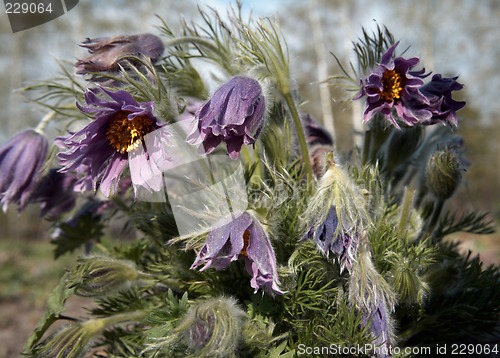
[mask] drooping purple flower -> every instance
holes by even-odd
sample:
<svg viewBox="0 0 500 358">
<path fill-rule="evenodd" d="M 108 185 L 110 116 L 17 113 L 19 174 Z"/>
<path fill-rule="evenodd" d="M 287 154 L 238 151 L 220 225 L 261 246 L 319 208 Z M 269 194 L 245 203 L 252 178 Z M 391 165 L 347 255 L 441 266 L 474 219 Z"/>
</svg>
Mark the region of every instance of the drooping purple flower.
<svg viewBox="0 0 500 358">
<path fill-rule="evenodd" d="M 369 312 L 366 310 L 362 310 L 361 323 L 363 327 L 368 327 L 368 331 L 372 334 L 373 338 L 372 344 L 380 349 L 375 351 L 378 352 L 377 357 L 386 357 L 390 355 L 384 353 L 390 351 L 389 349 L 392 343 L 392 339 L 391 335 L 392 329 L 391 317 L 384 304 L 379 304 L 379 307 L 373 307 L 373 311 Z"/>
<path fill-rule="evenodd" d="M 210 154 L 223 140 L 226 144 L 228 156 L 232 159 L 238 159 L 242 144 L 254 144 L 262 128 L 265 109 L 265 100 L 259 82 L 251 78 L 240 76 L 236 76 L 219 88 L 213 95 L 200 109 L 196 114 L 198 125 L 188 138 L 191 143 L 202 143 L 206 154 Z"/>
<path fill-rule="evenodd" d="M 59 138 L 67 151 L 58 154 L 59 161 L 62 166 L 61 172 L 75 171 L 79 178 L 75 186 L 75 190 L 80 191 L 100 189 L 106 197 L 116 192 L 121 174 L 127 164 L 129 158 L 134 160 L 134 167 L 130 169 L 142 172 L 131 174 L 139 177 L 149 176 L 145 172 L 153 168 L 150 159 L 153 155 L 157 161 L 159 157 L 167 158 L 162 141 L 165 135 L 153 136 L 153 141 L 149 141 L 148 147 L 141 153 L 141 149 L 145 146 L 144 137 L 149 134 L 160 129 L 162 125 L 153 114 L 153 102 L 137 102 L 127 91 L 119 91 L 113 92 L 100 87 L 100 90 L 88 90 L 85 94 L 86 105 L 77 107 L 84 113 L 93 115 L 95 119 L 82 129 L 66 138 Z M 107 101 L 100 98 L 93 92 L 103 92 L 112 99 Z"/>
<path fill-rule="evenodd" d="M 431 113 L 431 117 L 420 122 L 427 125 L 438 123 L 438 122 L 452 126 L 458 126 L 458 122 L 456 116 L 456 112 L 466 105 L 466 101 L 457 101 L 452 98 L 452 91 L 457 91 L 462 89 L 464 86 L 455 80 L 459 77 L 446 78 L 439 74 L 435 74 L 430 81 L 421 87 L 420 88 L 420 92 L 427 98 L 428 104 L 420 104 L 420 107 L 427 108 Z"/>
<path fill-rule="evenodd" d="M 94 72 L 109 71 L 117 71 L 121 59 L 127 56 L 144 56 L 150 59 L 153 63 L 159 60 L 164 50 L 164 46 L 160 38 L 151 34 L 141 34 L 128 36 L 126 35 L 103 38 L 88 39 L 79 45 L 88 49 L 91 55 L 76 62 L 77 74 L 85 74 Z"/>
<path fill-rule="evenodd" d="M 31 129 L 25 129 L 11 138 L 4 144 L 0 148 L 0 202 L 4 211 L 6 210 L 11 203 L 18 204 L 21 211 L 29 202 L 30 195 L 34 187 L 39 173 L 45 162 L 48 150 L 48 142 L 46 137 L 35 130 Z"/>
<path fill-rule="evenodd" d="M 389 349 L 394 342 L 394 327 L 391 313 L 394 312 L 397 301 L 396 295 L 392 290 L 385 279 L 377 270 L 373 262 L 370 250 L 367 241 L 364 240 L 360 245 L 356 263 L 353 267 L 350 274 L 348 288 L 348 299 L 351 306 L 357 314 L 361 316 L 360 326 L 366 328 L 366 331 L 372 335 L 372 349 L 379 348 L 370 352 L 370 356 L 383 357 L 388 356 Z"/>
<path fill-rule="evenodd" d="M 321 252 L 328 258 L 331 252 L 339 264 L 341 272 L 345 269 L 350 271 L 356 256 L 359 242 L 356 233 L 338 232 L 338 227 L 339 223 L 335 207 L 333 205 L 329 210 L 324 220 L 314 227 L 311 228 L 307 234 L 307 236 L 313 238 Z"/>
<path fill-rule="evenodd" d="M 420 102 L 428 104 L 428 100 L 423 94 L 419 92 L 419 88 L 424 84 L 423 79 L 429 74 L 424 74 L 425 70 L 413 71 L 410 70 L 419 63 L 419 58 L 414 58 L 406 59 L 402 57 L 393 57 L 394 50 L 399 43 L 398 41 L 386 51 L 382 56 L 380 64 L 374 68 L 371 74 L 366 78 L 361 81 L 362 89 L 356 99 L 358 99 L 366 96 L 366 107 L 364 111 L 363 118 L 364 122 L 368 122 L 377 113 L 379 113 L 388 119 L 395 127 L 400 128 L 397 119 L 399 117 L 407 126 L 412 126 L 428 119 L 430 115 L 429 111 L 408 107 L 407 102 L 416 100 Z M 397 114 L 396 118 L 393 111 Z"/>
<path fill-rule="evenodd" d="M 331 146 L 333 145 L 333 140 L 331 134 L 319 123 L 308 114 L 302 114 L 301 119 L 305 130 L 307 142 L 310 145 L 317 145 L 315 144 Z"/>
<path fill-rule="evenodd" d="M 247 272 L 251 275 L 250 285 L 257 291 L 260 287 L 272 295 L 277 294 L 283 294 L 279 287 L 279 280 L 275 254 L 268 236 L 261 224 L 248 212 L 246 212 L 229 222 L 224 221 L 222 225 L 217 225 L 216 228 L 209 232 L 205 245 L 203 246 L 191 268 L 193 269 L 203 264 L 202 271 L 212 267 L 217 270 L 221 270 L 229 266 L 231 262 L 239 259 L 244 261 Z"/>
<path fill-rule="evenodd" d="M 77 180 L 75 176 L 68 173 L 63 173 L 59 172 L 58 168 L 53 168 L 44 176 L 40 179 L 35 188 L 30 199 L 30 202 L 35 203 L 40 203 L 41 215 L 49 218 L 53 218 L 67 213 L 75 206 L 76 200 L 74 193 L 74 186 Z"/>
</svg>

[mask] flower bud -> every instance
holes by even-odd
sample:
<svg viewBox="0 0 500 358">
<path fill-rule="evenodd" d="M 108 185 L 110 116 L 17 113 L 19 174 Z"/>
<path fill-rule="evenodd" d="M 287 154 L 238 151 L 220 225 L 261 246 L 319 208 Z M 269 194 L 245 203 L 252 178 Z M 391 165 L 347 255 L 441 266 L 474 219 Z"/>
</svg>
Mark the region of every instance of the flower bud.
<svg viewBox="0 0 500 358">
<path fill-rule="evenodd" d="M 182 323 L 178 326 L 176 330 L 184 335 L 187 345 L 191 351 L 195 352 L 197 356 L 222 357 L 233 357 L 242 337 L 244 312 L 238 307 L 234 299 L 228 298 L 220 297 L 211 299 L 192 307 L 187 313 Z"/>
<path fill-rule="evenodd" d="M 88 297 L 92 297 L 106 295 L 116 292 L 129 284 L 133 281 L 137 280 L 139 273 L 131 263 L 122 260 L 120 261 L 105 257 L 92 257 L 81 260 L 79 265 L 74 270 L 70 279 L 70 286 L 77 286 L 76 293 L 81 296 Z"/>
<path fill-rule="evenodd" d="M 357 261 L 352 270 L 349 282 L 349 302 L 356 311 L 361 313 L 361 325 L 367 328 L 373 337 L 372 344 L 380 348 L 386 349 L 393 343 L 394 337 L 394 328 L 391 316 L 396 304 L 396 296 L 389 285 L 382 276 L 376 269 L 372 261 L 370 252 L 366 246 L 362 245 L 361 246 Z"/>
<path fill-rule="evenodd" d="M 40 345 L 34 348 L 37 357 L 50 358 L 78 357 L 80 356 L 91 339 L 105 328 L 106 324 L 104 319 L 95 319 L 81 323 L 69 325 L 50 337 Z"/>
<path fill-rule="evenodd" d="M 364 231 L 369 224 L 369 219 L 366 207 L 366 201 L 359 187 L 354 184 L 346 170 L 335 164 L 334 153 L 329 151 L 325 156 L 326 170 L 319 183 L 316 191 L 310 200 L 303 216 L 303 226 L 304 238 L 313 238 L 321 252 L 328 256 L 331 251 L 343 271 L 346 267 L 349 271 L 355 259 L 358 245 L 358 234 Z"/>
<path fill-rule="evenodd" d="M 450 198 L 461 183 L 462 176 L 459 159 L 457 155 L 453 150 L 447 148 L 442 151 L 436 151 L 430 158 L 427 164 L 426 171 L 426 184 L 432 194 L 437 198 L 443 200 Z"/>
<path fill-rule="evenodd" d="M 420 145 L 424 134 L 424 127 L 420 126 L 413 126 L 415 127 L 404 128 L 400 130 L 396 130 L 392 131 L 387 141 L 387 146 L 385 146 L 384 155 L 384 169 L 390 173 L 400 165 L 412 156 Z"/>
</svg>

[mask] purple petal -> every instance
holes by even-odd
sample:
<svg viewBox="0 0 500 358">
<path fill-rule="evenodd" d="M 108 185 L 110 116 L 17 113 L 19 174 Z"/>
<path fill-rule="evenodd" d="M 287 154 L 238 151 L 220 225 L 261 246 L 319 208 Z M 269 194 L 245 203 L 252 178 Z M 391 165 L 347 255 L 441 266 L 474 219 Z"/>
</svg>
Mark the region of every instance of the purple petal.
<svg viewBox="0 0 500 358">
<path fill-rule="evenodd" d="M 249 228 L 250 234 L 249 244 L 247 250 L 248 256 L 245 261 L 247 270 L 252 277 L 251 286 L 257 291 L 260 287 L 272 294 L 284 294 L 279 288 L 279 282 L 277 268 L 276 257 L 270 241 L 266 233 L 261 226 L 254 222 Z"/>
<path fill-rule="evenodd" d="M 251 223 L 252 219 L 250 215 L 244 213 L 228 223 L 226 218 L 223 219 L 216 223 L 216 228 L 211 231 L 208 236 L 204 247 L 191 267 L 194 268 L 204 263 L 205 265 L 202 270 L 212 267 L 219 270 L 225 268 L 233 261 L 237 259 L 244 246 L 243 235 Z"/>
<path fill-rule="evenodd" d="M 398 41 L 387 50 L 382 56 L 381 60 L 381 64 L 388 64 L 391 60 L 396 47 L 398 46 L 399 42 L 400 41 Z"/>
<path fill-rule="evenodd" d="M 116 155 L 111 158 L 111 159 L 107 166 L 106 171 L 104 172 L 102 181 L 100 182 L 99 187 L 104 195 L 107 197 L 109 197 L 111 193 L 116 193 L 117 189 L 119 178 L 124 168 L 127 164 L 128 159 L 122 156 Z"/>
</svg>

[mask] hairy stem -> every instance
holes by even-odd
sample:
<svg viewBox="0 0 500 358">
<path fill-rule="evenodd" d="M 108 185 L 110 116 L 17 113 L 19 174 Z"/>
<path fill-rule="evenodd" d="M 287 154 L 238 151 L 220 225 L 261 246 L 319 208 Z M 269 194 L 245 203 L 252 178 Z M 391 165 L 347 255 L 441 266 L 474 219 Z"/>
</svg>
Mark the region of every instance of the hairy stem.
<svg viewBox="0 0 500 358">
<path fill-rule="evenodd" d="M 302 155 L 303 161 L 305 166 L 308 183 L 309 186 L 312 187 L 313 179 L 313 175 L 311 163 L 310 161 L 308 148 L 303 126 L 297 109 L 296 104 L 292 97 L 291 93 L 289 91 L 282 94 L 286 102 L 289 109 L 295 126 Z"/>
<path fill-rule="evenodd" d="M 402 204 L 402 209 L 400 218 L 397 231 L 398 235 L 401 235 L 409 219 L 409 217 L 412 206 L 415 189 L 406 187 L 405 190 L 404 196 Z"/>
<path fill-rule="evenodd" d="M 417 242 L 421 241 L 427 237 L 431 237 L 431 240 L 435 242 L 437 238 L 433 237 L 432 236 L 433 233 L 436 225 L 441 215 L 442 210 L 444 206 L 445 201 L 440 199 L 436 199 L 433 211 L 425 228 L 420 236 L 417 240 Z"/>
<path fill-rule="evenodd" d="M 35 129 L 36 132 L 43 135 L 46 127 L 56 114 L 56 112 L 55 111 L 51 111 L 45 115 L 40 121 Z"/>
</svg>

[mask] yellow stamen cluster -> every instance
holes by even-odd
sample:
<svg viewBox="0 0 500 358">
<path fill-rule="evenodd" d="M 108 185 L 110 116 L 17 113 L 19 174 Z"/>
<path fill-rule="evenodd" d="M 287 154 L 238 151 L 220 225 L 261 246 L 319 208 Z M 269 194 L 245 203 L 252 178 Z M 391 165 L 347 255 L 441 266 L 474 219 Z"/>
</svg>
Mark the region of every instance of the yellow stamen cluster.
<svg viewBox="0 0 500 358">
<path fill-rule="evenodd" d="M 139 141 L 147 134 L 153 130 L 153 120 L 145 116 L 140 116 L 130 120 L 127 117 L 130 112 L 122 111 L 116 114 L 109 122 L 106 132 L 106 136 L 112 146 L 121 154 L 128 152 L 134 149 L 139 145 Z"/>
<path fill-rule="evenodd" d="M 244 245 L 244 246 L 240 253 L 241 255 L 248 256 L 247 249 L 249 245 L 250 237 L 250 231 L 248 230 L 246 230 L 243 235 Z"/>
<path fill-rule="evenodd" d="M 394 70 L 386 70 L 383 75 L 382 80 L 383 85 L 383 89 L 380 94 L 381 99 L 389 102 L 400 98 L 400 94 L 403 89 L 401 75 Z"/>
</svg>

